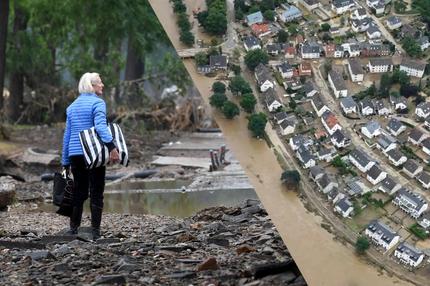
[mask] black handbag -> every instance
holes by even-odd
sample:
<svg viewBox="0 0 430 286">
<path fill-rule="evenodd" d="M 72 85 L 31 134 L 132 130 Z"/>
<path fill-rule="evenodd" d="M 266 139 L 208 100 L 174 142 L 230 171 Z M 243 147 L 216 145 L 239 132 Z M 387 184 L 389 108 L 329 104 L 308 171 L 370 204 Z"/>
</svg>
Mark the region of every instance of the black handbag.
<svg viewBox="0 0 430 286">
<path fill-rule="evenodd" d="M 73 204 L 72 206 L 74 184 L 73 180 L 67 174 L 63 172 L 63 173 L 54 173 L 53 196 L 53 204 L 59 207 L 57 214 L 70 217 L 72 212 Z"/>
</svg>

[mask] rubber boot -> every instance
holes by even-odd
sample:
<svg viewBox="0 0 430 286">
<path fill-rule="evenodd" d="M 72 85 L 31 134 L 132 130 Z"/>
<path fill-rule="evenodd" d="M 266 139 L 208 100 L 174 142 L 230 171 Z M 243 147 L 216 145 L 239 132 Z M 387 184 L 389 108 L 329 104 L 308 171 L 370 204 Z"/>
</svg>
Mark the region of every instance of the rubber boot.
<svg viewBox="0 0 430 286">
<path fill-rule="evenodd" d="M 91 217 L 92 233 L 93 239 L 94 241 L 100 238 L 101 236 L 100 231 L 100 227 L 101 223 L 102 215 L 103 208 L 93 204 L 91 204 Z"/>
<path fill-rule="evenodd" d="M 83 206 L 74 206 L 73 209 L 72 214 L 70 218 L 70 228 L 68 232 L 67 230 L 67 234 L 72 235 L 77 235 L 78 233 L 78 229 L 81 223 L 83 208 Z"/>
</svg>

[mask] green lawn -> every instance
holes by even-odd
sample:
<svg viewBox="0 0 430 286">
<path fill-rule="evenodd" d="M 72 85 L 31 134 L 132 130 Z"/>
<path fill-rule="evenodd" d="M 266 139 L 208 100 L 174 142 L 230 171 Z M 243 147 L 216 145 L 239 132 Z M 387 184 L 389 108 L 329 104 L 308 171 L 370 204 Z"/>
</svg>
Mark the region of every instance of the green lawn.
<svg viewBox="0 0 430 286">
<path fill-rule="evenodd" d="M 377 208 L 371 205 L 369 205 L 369 206 L 362 210 L 362 211 L 359 215 L 355 216 L 351 219 L 349 219 L 345 221 L 348 226 L 354 231 L 358 233 L 359 232 L 363 230 L 369 223 L 372 219 L 377 219 L 387 214 L 385 210 L 381 208 Z"/>
</svg>

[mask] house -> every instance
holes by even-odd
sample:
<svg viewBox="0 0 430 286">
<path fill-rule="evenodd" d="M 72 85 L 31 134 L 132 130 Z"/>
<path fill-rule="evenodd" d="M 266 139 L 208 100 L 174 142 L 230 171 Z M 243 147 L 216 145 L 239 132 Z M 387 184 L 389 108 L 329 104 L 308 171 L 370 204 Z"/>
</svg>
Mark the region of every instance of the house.
<svg viewBox="0 0 430 286">
<path fill-rule="evenodd" d="M 276 94 L 273 89 L 270 89 L 263 93 L 265 100 L 266 105 L 270 113 L 278 110 L 282 105 L 281 101 L 278 99 Z"/>
<path fill-rule="evenodd" d="M 365 32 L 370 26 L 371 22 L 370 18 L 367 18 L 367 17 L 363 19 L 353 19 L 351 22 L 351 27 L 353 31 L 357 33 L 361 32 Z"/>
<path fill-rule="evenodd" d="M 402 38 L 408 37 L 415 38 L 419 37 L 420 33 L 414 26 L 413 28 L 410 24 L 406 24 L 401 27 L 400 36 Z"/>
<path fill-rule="evenodd" d="M 423 167 L 413 159 L 408 159 L 403 166 L 403 169 L 402 169 L 405 174 L 411 178 L 413 178 L 423 171 Z"/>
<path fill-rule="evenodd" d="M 324 47 L 325 56 L 331 58 L 342 58 L 344 54 L 344 50 L 342 46 L 341 45 L 331 44 L 326 44 Z"/>
<path fill-rule="evenodd" d="M 348 69 L 351 79 L 352 82 L 362 82 L 364 79 L 364 72 L 362 67 L 360 63 L 357 59 L 353 58 L 352 58 L 348 60 Z"/>
<path fill-rule="evenodd" d="M 327 162 L 331 162 L 336 154 L 336 150 L 332 147 L 331 148 L 321 147 L 319 151 L 317 153 L 318 160 Z"/>
<path fill-rule="evenodd" d="M 373 24 L 374 25 L 369 25 L 369 27 L 366 31 L 367 37 L 370 39 L 377 39 L 381 38 L 381 32 L 378 27 L 377 25 Z"/>
<path fill-rule="evenodd" d="M 296 91 L 302 88 L 302 84 L 300 80 L 300 78 L 296 77 L 294 78 L 285 79 L 285 82 L 284 80 L 283 85 L 286 90 L 291 89 L 294 91 Z M 292 95 L 293 98 L 296 95 Z"/>
<path fill-rule="evenodd" d="M 395 16 L 391 16 L 387 18 L 386 23 L 387 27 L 391 30 L 394 30 L 400 28 L 402 25 L 402 23 L 399 17 Z"/>
<path fill-rule="evenodd" d="M 417 145 L 421 144 L 422 141 L 428 137 L 427 135 L 423 133 L 420 129 L 416 128 L 413 128 L 410 133 L 408 138 L 408 142 L 410 142 L 415 145 Z"/>
<path fill-rule="evenodd" d="M 296 54 L 296 48 L 292 45 L 288 44 L 284 44 L 283 46 L 284 56 L 286 58 L 294 58 Z"/>
<path fill-rule="evenodd" d="M 367 137 L 368 138 L 372 138 L 380 135 L 381 133 L 381 127 L 379 123 L 379 122 L 372 120 L 368 122 L 361 128 L 361 133 Z"/>
<path fill-rule="evenodd" d="M 382 99 L 374 99 L 373 101 L 373 105 L 376 113 L 381 116 L 384 116 L 392 113 L 390 106 L 387 104 L 384 103 L 386 102 Z"/>
<path fill-rule="evenodd" d="M 340 101 L 340 105 L 342 109 L 345 114 L 353 113 L 357 113 L 357 105 L 353 98 L 351 96 L 347 96 L 347 97 L 341 99 Z"/>
<path fill-rule="evenodd" d="M 277 124 L 279 124 L 283 121 L 287 119 L 288 115 L 285 111 L 279 111 L 281 112 L 277 112 L 274 116 L 274 120 L 275 120 Z"/>
<path fill-rule="evenodd" d="M 337 119 L 334 113 L 330 111 L 327 111 L 323 113 L 321 117 L 321 121 L 323 125 L 330 135 L 333 135 L 336 130 L 338 130 L 342 129 L 342 128 Z"/>
<path fill-rule="evenodd" d="M 293 5 L 289 5 L 286 10 L 280 14 L 280 20 L 284 22 L 290 22 L 300 18 L 303 16 L 301 11 L 295 6 Z"/>
<path fill-rule="evenodd" d="M 211 55 L 209 58 L 209 64 L 212 70 L 212 71 L 219 70 L 227 70 L 227 66 L 228 62 L 227 56 L 219 55 Z"/>
<path fill-rule="evenodd" d="M 374 9 L 375 15 L 380 15 L 384 14 L 385 10 L 385 5 L 384 1 L 379 1 L 379 2 L 375 4 L 372 8 Z"/>
<path fill-rule="evenodd" d="M 427 172 L 422 172 L 417 178 L 417 179 L 422 185 L 425 189 L 429 189 L 430 187 L 430 174 Z"/>
<path fill-rule="evenodd" d="M 347 198 L 346 197 L 341 199 L 335 204 L 334 210 L 340 214 L 345 218 L 350 216 L 350 215 L 353 211 L 354 210 L 352 202 Z"/>
<path fill-rule="evenodd" d="M 316 165 L 309 168 L 309 175 L 311 179 L 315 182 L 319 180 L 325 173 L 323 169 L 320 166 Z"/>
<path fill-rule="evenodd" d="M 418 220 L 418 224 L 424 228 L 426 229 L 430 228 L 430 212 L 426 212 L 421 215 L 421 216 Z"/>
<path fill-rule="evenodd" d="M 388 56 L 392 54 L 391 50 L 389 45 L 385 44 L 369 43 L 364 43 L 360 45 L 360 53 L 362 57 L 377 57 Z"/>
<path fill-rule="evenodd" d="M 346 87 L 345 81 L 342 76 L 341 74 L 334 70 L 331 70 L 328 75 L 328 81 L 336 97 L 337 98 L 341 97 L 345 97 L 348 95 L 348 91 Z"/>
<path fill-rule="evenodd" d="M 413 60 L 409 58 L 403 58 L 399 68 L 401 70 L 399 71 L 404 71 L 410 76 L 421 78 L 423 77 L 426 65 L 426 62 L 417 60 Z"/>
<path fill-rule="evenodd" d="M 294 135 L 289 141 L 289 144 L 293 151 L 294 151 L 298 150 L 300 146 L 308 147 L 312 145 L 314 143 L 312 139 L 308 136 L 307 136 L 300 134 L 296 134 L 298 135 Z"/>
<path fill-rule="evenodd" d="M 337 35 L 341 32 L 340 31 L 339 27 L 332 27 L 329 29 L 329 33 L 333 36 L 333 35 Z"/>
<path fill-rule="evenodd" d="M 332 190 L 334 188 L 338 188 L 338 184 L 334 177 L 331 176 L 327 174 L 325 174 L 316 182 L 321 192 L 322 192 L 325 194 L 326 194 Z"/>
<path fill-rule="evenodd" d="M 302 76 L 311 76 L 312 74 L 312 68 L 310 63 L 306 62 L 301 62 L 299 66 L 299 75 Z"/>
<path fill-rule="evenodd" d="M 407 189 L 403 187 L 397 193 L 396 197 L 392 201 L 393 204 L 397 206 L 402 210 L 409 214 L 412 217 L 416 219 L 421 216 L 422 213 L 428 208 L 428 204 L 426 200 L 422 196 Z"/>
<path fill-rule="evenodd" d="M 333 0 L 331 5 L 331 9 L 338 15 L 344 14 L 346 12 L 352 10 L 355 6 L 355 2 L 352 0 Z"/>
<path fill-rule="evenodd" d="M 337 188 L 333 188 L 331 191 L 326 194 L 327 195 L 327 199 L 334 204 L 335 204 L 341 199 L 345 197 L 345 194 L 341 193 Z"/>
<path fill-rule="evenodd" d="M 245 21 L 248 25 L 249 26 L 250 26 L 257 23 L 262 23 L 264 20 L 264 18 L 261 12 L 262 11 L 257 11 L 257 12 L 250 14 L 246 16 Z"/>
<path fill-rule="evenodd" d="M 416 107 L 415 113 L 420 119 L 424 119 L 428 117 L 430 114 L 430 102 L 420 102 Z"/>
<path fill-rule="evenodd" d="M 286 135 L 294 133 L 296 125 L 296 123 L 294 121 L 287 119 L 285 120 L 284 120 L 280 123 L 281 133 L 281 134 L 285 136 Z"/>
<path fill-rule="evenodd" d="M 261 92 L 265 92 L 269 89 L 273 89 L 275 85 L 275 84 L 274 80 L 270 71 L 267 67 L 260 63 L 255 69 L 254 74 L 258 85 Z"/>
<path fill-rule="evenodd" d="M 367 153 L 366 153 L 360 149 L 354 149 L 349 153 L 348 157 L 351 163 L 356 167 L 362 172 L 365 173 L 370 170 L 370 169 L 374 164 L 375 166 L 375 162 L 371 160 Z"/>
<path fill-rule="evenodd" d="M 315 87 L 313 83 L 310 81 L 308 81 L 303 85 L 302 90 L 304 93 L 306 97 L 311 97 L 318 93 L 318 91 Z"/>
<path fill-rule="evenodd" d="M 388 174 L 385 179 L 382 182 L 378 189 L 385 193 L 389 194 L 387 195 L 392 195 L 402 188 L 403 187 L 390 176 Z"/>
<path fill-rule="evenodd" d="M 429 37 L 427 36 L 424 36 L 420 37 L 417 41 L 420 46 L 422 51 L 424 51 L 428 48 L 430 47 Z"/>
<path fill-rule="evenodd" d="M 374 108 L 372 101 L 368 99 L 364 99 L 359 103 L 360 105 L 361 112 L 363 116 L 373 115 L 375 111 Z"/>
<path fill-rule="evenodd" d="M 407 100 L 404 96 L 396 96 L 390 95 L 390 102 L 393 106 L 396 111 L 399 112 L 404 113 L 402 112 L 407 112 L 408 107 Z"/>
<path fill-rule="evenodd" d="M 265 23 L 256 23 L 252 25 L 251 26 L 251 31 L 253 35 L 261 39 L 262 38 L 265 36 L 269 35 L 271 32 L 269 24 Z"/>
<path fill-rule="evenodd" d="M 392 149 L 386 152 L 386 154 L 391 164 L 397 167 L 402 165 L 403 164 L 407 161 L 407 157 L 401 152 L 397 149 Z"/>
<path fill-rule="evenodd" d="M 197 72 L 200 74 L 204 74 L 204 75 L 208 74 L 212 72 L 212 69 L 210 65 L 201 65 L 197 66 Z"/>
<path fill-rule="evenodd" d="M 343 50 L 344 48 L 344 53 L 345 57 L 356 57 L 360 56 L 361 51 L 360 46 L 359 44 L 349 43 L 344 43 L 343 45 L 342 43 Z"/>
<path fill-rule="evenodd" d="M 301 53 L 301 57 L 304 59 L 315 59 L 320 58 L 321 53 L 321 49 L 320 45 L 316 43 L 311 43 L 307 42 L 303 44 L 302 45 L 300 49 Z"/>
<path fill-rule="evenodd" d="M 369 70 L 370 73 L 381 73 L 392 72 L 393 70 L 393 63 L 391 58 L 372 58 L 371 60 L 370 58 L 367 66 Z"/>
<path fill-rule="evenodd" d="M 423 251 L 420 250 L 414 247 L 406 242 L 401 242 L 394 252 L 394 257 L 396 257 L 401 263 L 411 267 L 417 267 L 421 264 L 423 260 L 425 255 L 424 255 Z"/>
<path fill-rule="evenodd" d="M 324 103 L 320 95 L 318 94 L 317 94 L 313 96 L 311 100 L 311 104 L 316 113 L 318 117 L 321 117 L 324 112 L 329 111 L 330 111 L 329 107 Z"/>
<path fill-rule="evenodd" d="M 283 62 L 282 64 L 278 66 L 278 70 L 280 73 L 282 78 L 284 79 L 288 78 L 292 78 L 294 75 L 294 68 L 287 62 Z"/>
<path fill-rule="evenodd" d="M 311 11 L 321 6 L 320 1 L 316 0 L 299 0 L 300 4 L 304 6 L 308 11 Z"/>
<path fill-rule="evenodd" d="M 378 138 L 376 147 L 383 152 L 385 154 L 389 151 L 395 149 L 397 146 L 396 139 L 390 135 L 388 134 L 382 133 L 380 137 Z"/>
<path fill-rule="evenodd" d="M 386 129 L 392 134 L 392 135 L 397 136 L 407 129 L 406 128 L 406 127 L 402 122 L 395 118 L 391 118 L 387 125 Z"/>
<path fill-rule="evenodd" d="M 244 39 L 244 45 L 245 49 L 247 52 L 252 50 L 261 49 L 261 47 L 257 38 L 253 36 L 249 36 Z"/>
<path fill-rule="evenodd" d="M 351 139 L 345 134 L 343 130 L 339 129 L 341 130 L 336 130 L 332 135 L 330 139 L 333 145 L 337 148 L 344 148 L 351 144 Z"/>
<path fill-rule="evenodd" d="M 349 195 L 353 197 L 361 196 L 362 195 L 370 191 L 370 189 L 358 178 L 356 177 L 346 182 L 346 189 Z"/>
<path fill-rule="evenodd" d="M 361 20 L 367 18 L 367 14 L 366 9 L 360 7 L 356 9 L 351 13 L 350 18 L 353 19 Z"/>
<path fill-rule="evenodd" d="M 267 52 L 269 55 L 276 56 L 281 52 L 281 45 L 278 43 L 273 43 L 271 44 L 267 44 L 266 47 Z"/>
<path fill-rule="evenodd" d="M 366 175 L 367 180 L 373 184 L 371 185 L 375 185 L 379 183 L 387 177 L 387 173 L 380 168 L 379 166 L 375 164 L 367 171 Z"/>
<path fill-rule="evenodd" d="M 296 153 L 297 158 L 299 159 L 302 164 L 304 169 L 307 169 L 313 166 L 315 166 L 316 162 L 314 157 L 308 148 L 304 147 L 305 146 L 300 146 Z"/>
<path fill-rule="evenodd" d="M 372 220 L 365 230 L 365 235 L 369 237 L 373 243 L 374 243 L 378 246 L 380 246 L 387 251 L 397 244 L 400 238 L 400 236 L 383 223 L 377 220 Z"/>
<path fill-rule="evenodd" d="M 428 155 L 430 155 L 430 138 L 425 138 L 427 139 L 423 140 L 421 144 L 422 144 L 422 148 L 423 152 L 427 154 Z"/>
</svg>

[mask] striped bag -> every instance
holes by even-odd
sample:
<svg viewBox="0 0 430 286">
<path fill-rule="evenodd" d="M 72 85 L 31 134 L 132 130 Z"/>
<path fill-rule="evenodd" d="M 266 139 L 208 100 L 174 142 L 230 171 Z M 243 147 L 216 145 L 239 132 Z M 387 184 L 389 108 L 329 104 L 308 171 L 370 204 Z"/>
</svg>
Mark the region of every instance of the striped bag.
<svg viewBox="0 0 430 286">
<path fill-rule="evenodd" d="M 107 165 L 109 162 L 109 151 L 106 145 L 102 142 L 95 129 L 95 127 L 91 128 L 80 132 L 79 136 L 85 159 L 88 169 L 94 168 Z M 109 123 L 109 130 L 113 138 L 113 142 L 118 150 L 120 159 L 120 165 L 128 166 L 129 161 L 128 152 L 125 140 L 121 129 L 118 124 L 114 123 Z"/>
</svg>

